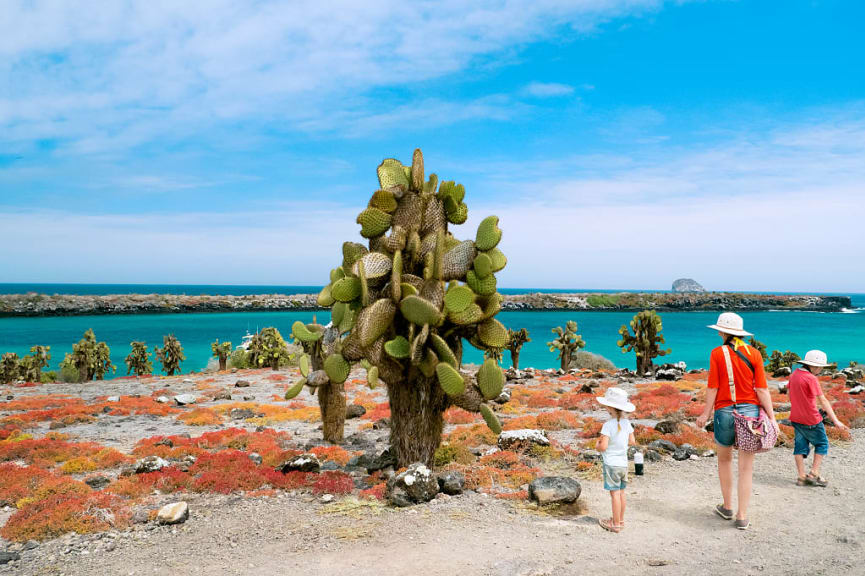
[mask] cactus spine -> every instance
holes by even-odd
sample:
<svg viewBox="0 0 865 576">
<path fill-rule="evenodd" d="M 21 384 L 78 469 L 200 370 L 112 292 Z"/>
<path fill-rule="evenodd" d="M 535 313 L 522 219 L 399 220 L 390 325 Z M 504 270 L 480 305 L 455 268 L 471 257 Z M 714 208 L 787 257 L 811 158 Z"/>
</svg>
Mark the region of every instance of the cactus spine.
<svg viewBox="0 0 865 576">
<path fill-rule="evenodd" d="M 632 350 L 636 352 L 637 372 L 641 375 L 653 372 L 653 358 L 660 356 L 664 356 L 670 353 L 670 349 L 663 350 L 659 346 L 665 343 L 664 337 L 661 333 L 662 323 L 660 316 L 653 310 L 645 310 L 635 315 L 630 323 L 630 329 L 625 325 L 621 326 L 619 333 L 622 337 L 617 343 L 624 354 Z"/>
<path fill-rule="evenodd" d="M 508 330 L 508 343 L 506 347 L 510 352 L 513 369 L 519 369 L 519 361 L 520 351 L 522 347 L 526 342 L 530 342 L 529 332 L 524 328 L 517 331 Z"/>
<path fill-rule="evenodd" d="M 134 372 L 136 376 L 140 376 L 152 373 L 152 363 L 150 359 L 151 353 L 147 351 L 146 342 L 134 341 L 130 343 L 131 351 L 129 355 L 124 359 L 127 366 L 127 375 Z"/>
<path fill-rule="evenodd" d="M 172 334 L 163 337 L 163 347 L 161 348 L 154 346 L 154 350 L 157 359 L 161 362 L 163 369 L 168 376 L 173 376 L 176 372 L 180 372 L 180 363 L 186 359 L 183 353 L 183 349 L 179 340 Z"/>
<path fill-rule="evenodd" d="M 380 188 L 356 219 L 368 244 L 344 243 L 342 265 L 331 274 L 329 288 L 322 291 L 333 296 L 332 323 L 328 328 L 303 325 L 294 333 L 312 359 L 313 369 L 306 383 L 325 382 L 318 390 L 320 402 L 323 390 L 340 387 L 346 364 L 364 363 L 369 384 L 386 383 L 391 407 L 391 447 L 401 467 L 417 461 L 430 464 L 443 432 L 443 413 L 451 404 L 482 414 L 493 430 L 501 429 L 496 416 L 486 401 L 504 382 L 502 370 L 494 360 L 484 366 L 482 387 L 475 378 L 459 371 L 464 339 L 483 351 L 495 353 L 507 345 L 507 331 L 494 317 L 501 308 L 501 296 L 497 293 L 495 273 L 504 268 L 507 260 L 497 247 L 502 235 L 497 216 L 490 216 L 481 222 L 474 240 L 459 241 L 448 231 L 449 224 L 462 224 L 468 216 L 464 187 L 451 181 L 440 182 L 434 174 L 425 180 L 422 152 L 416 149 L 409 167 L 394 159 L 385 159 L 377 169 Z M 309 339 L 307 332 L 319 332 L 321 339 Z M 351 322 L 344 323 L 348 310 L 354 311 Z"/>
<path fill-rule="evenodd" d="M 561 369 L 565 371 L 569 370 L 572 356 L 577 350 L 585 347 L 585 343 L 582 337 L 577 333 L 578 327 L 576 321 L 567 321 L 565 328 L 559 327 L 552 328 L 552 332 L 557 336 L 554 340 L 547 343 L 551 352 L 558 351 L 561 362 Z"/>
</svg>

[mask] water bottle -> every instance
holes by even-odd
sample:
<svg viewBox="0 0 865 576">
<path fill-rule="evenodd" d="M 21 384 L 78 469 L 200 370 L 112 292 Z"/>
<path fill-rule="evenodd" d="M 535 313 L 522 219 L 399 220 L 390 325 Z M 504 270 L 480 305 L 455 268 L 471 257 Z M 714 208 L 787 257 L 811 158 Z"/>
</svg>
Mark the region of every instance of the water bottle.
<svg viewBox="0 0 865 576">
<path fill-rule="evenodd" d="M 635 475 L 642 476 L 644 473 L 644 458 L 643 453 L 638 451 L 634 453 L 634 458 L 633 458 L 635 470 Z"/>
</svg>

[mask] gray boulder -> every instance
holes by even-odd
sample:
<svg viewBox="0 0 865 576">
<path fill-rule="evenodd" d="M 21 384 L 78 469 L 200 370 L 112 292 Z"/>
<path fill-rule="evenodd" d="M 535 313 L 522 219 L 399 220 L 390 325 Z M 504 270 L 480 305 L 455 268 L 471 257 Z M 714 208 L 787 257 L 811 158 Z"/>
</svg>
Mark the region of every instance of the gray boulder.
<svg viewBox="0 0 865 576">
<path fill-rule="evenodd" d="M 577 500 L 581 493 L 581 486 L 577 480 L 567 477 L 560 477 L 550 476 L 535 479 L 528 486 L 529 499 L 534 501 L 541 505 L 559 503 L 571 503 Z"/>
<path fill-rule="evenodd" d="M 236 381 L 235 386 L 237 388 L 245 388 L 250 386 L 251 384 L 249 381 L 241 379 Z"/>
<path fill-rule="evenodd" d="M 675 452 L 677 448 L 675 444 L 667 440 L 662 439 L 658 439 L 653 441 L 649 443 L 648 447 L 660 452 L 667 452 L 671 453 Z"/>
<path fill-rule="evenodd" d="M 465 485 L 465 477 L 461 472 L 455 471 L 448 471 L 439 474 L 437 477 L 439 488 L 442 493 L 449 495 L 456 495 L 463 493 Z"/>
<path fill-rule="evenodd" d="M 321 464 L 317 456 L 311 453 L 306 453 L 293 457 L 276 468 L 283 473 L 287 473 L 292 471 L 309 472 L 319 472 L 321 468 Z"/>
<path fill-rule="evenodd" d="M 157 456 L 149 456 L 137 461 L 134 466 L 134 472 L 137 474 L 155 472 L 169 465 L 167 461 Z"/>
<path fill-rule="evenodd" d="M 672 419 L 667 419 L 669 420 L 664 420 L 657 423 L 654 428 L 659 432 L 663 434 L 674 434 L 678 432 L 680 426 L 680 422 Z"/>
<path fill-rule="evenodd" d="M 518 429 L 520 430 L 503 431 L 498 438 L 498 447 L 503 450 L 527 448 L 533 445 L 548 446 L 550 443 L 545 431 L 534 429 Z"/>
<path fill-rule="evenodd" d="M 10 562 L 16 561 L 20 560 L 20 556 L 17 552 L 9 551 L 0 551 L 0 565 L 4 565 Z"/>
<path fill-rule="evenodd" d="M 346 409 L 346 419 L 352 419 L 360 417 L 366 414 L 366 408 L 359 404 L 349 404 Z"/>
<path fill-rule="evenodd" d="M 388 480 L 386 486 L 386 494 L 388 502 L 399 507 L 403 507 L 430 501 L 438 494 L 439 488 L 438 480 L 427 466 L 421 463 L 413 463 L 405 471 L 395 475 Z"/>
<path fill-rule="evenodd" d="M 157 514 L 157 523 L 165 525 L 171 525 L 185 522 L 189 516 L 189 508 L 186 502 L 181 501 L 169 504 L 162 507 Z"/>
<path fill-rule="evenodd" d="M 197 398 L 194 394 L 185 394 L 176 395 L 174 398 L 175 403 L 180 406 L 185 405 L 193 404 L 197 402 Z"/>
</svg>

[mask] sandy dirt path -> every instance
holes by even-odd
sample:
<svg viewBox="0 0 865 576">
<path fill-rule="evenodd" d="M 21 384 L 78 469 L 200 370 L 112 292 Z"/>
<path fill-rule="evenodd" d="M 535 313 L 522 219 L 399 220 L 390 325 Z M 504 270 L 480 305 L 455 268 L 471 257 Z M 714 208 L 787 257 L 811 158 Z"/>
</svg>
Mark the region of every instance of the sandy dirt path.
<svg viewBox="0 0 865 576">
<path fill-rule="evenodd" d="M 344 501 L 326 505 L 306 495 L 253 499 L 234 497 L 190 496 L 192 515 L 187 523 L 176 528 L 147 525 L 118 535 L 110 552 L 101 547 L 83 556 L 78 552 L 64 554 L 62 539 L 41 546 L 32 561 L 0 572 L 47 575 L 244 574 L 364 575 L 421 574 L 425 576 L 480 575 L 641 574 L 865 574 L 865 501 L 860 494 L 865 467 L 865 431 L 854 431 L 855 442 L 833 447 L 823 473 L 831 480 L 828 489 L 796 487 L 791 451 L 782 447 L 757 458 L 751 530 L 743 533 L 710 512 L 719 499 L 714 458 L 679 463 L 669 460 L 652 466 L 645 477 L 633 478 L 628 490 L 627 530 L 618 535 L 603 532 L 596 524 L 597 517 L 609 515 L 609 499 L 600 481 L 583 481 L 583 516 L 554 516 L 536 511 L 523 503 L 512 503 L 477 494 L 438 500 L 406 510 L 369 506 L 352 509 Z"/>
</svg>

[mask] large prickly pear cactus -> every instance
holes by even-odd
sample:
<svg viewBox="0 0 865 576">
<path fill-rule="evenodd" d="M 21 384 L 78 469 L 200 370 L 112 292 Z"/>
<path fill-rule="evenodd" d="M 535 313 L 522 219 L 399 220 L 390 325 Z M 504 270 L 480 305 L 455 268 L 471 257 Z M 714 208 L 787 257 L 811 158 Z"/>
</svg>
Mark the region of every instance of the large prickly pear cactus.
<svg viewBox="0 0 865 576">
<path fill-rule="evenodd" d="M 278 329 L 274 327 L 266 327 L 256 334 L 251 341 L 248 349 L 250 365 L 257 367 L 269 367 L 273 370 L 278 370 L 280 366 L 289 362 L 290 356 L 287 344 Z"/>
<path fill-rule="evenodd" d="M 110 349 L 105 342 L 97 342 L 93 329 L 88 329 L 81 340 L 73 345 L 73 350 L 71 354 L 67 353 L 61 364 L 61 368 L 65 366 L 77 370 L 80 382 L 95 380 L 103 380 L 105 375 L 109 370 L 116 373 L 116 366 L 111 363 L 110 354 Z"/>
<path fill-rule="evenodd" d="M 405 166 L 395 159 L 385 159 L 377 169 L 380 186 L 356 220 L 367 243 L 345 242 L 342 264 L 331 272 L 330 282 L 319 295 L 319 304 L 331 307 L 332 321 L 329 328 L 300 324 L 294 336 L 304 343 L 314 342 L 320 351 L 305 343 L 312 365 L 305 383 L 319 387 L 319 393 L 343 382 L 352 363 L 360 362 L 366 367 L 369 384 L 383 382 L 387 387 L 391 411 L 391 446 L 400 467 L 417 461 L 430 464 L 443 432 L 443 413 L 451 404 L 482 414 L 489 426 L 498 433 L 501 425 L 487 402 L 499 396 L 505 377 L 496 361 L 488 358 L 474 378 L 460 371 L 463 338 L 483 351 L 501 350 L 507 343 L 507 329 L 494 318 L 500 310 L 502 298 L 496 289 L 496 275 L 508 262 L 498 247 L 502 234 L 495 215 L 481 221 L 474 239 L 460 241 L 449 232 L 449 224 L 464 224 L 468 215 L 463 186 L 450 181 L 440 182 L 435 174 L 425 179 L 422 152 L 415 149 L 411 166 Z"/>
<path fill-rule="evenodd" d="M 211 344 L 212 356 L 217 358 L 220 371 L 225 371 L 227 368 L 227 362 L 232 350 L 232 343 L 229 341 L 220 342 L 218 338 Z"/>
<path fill-rule="evenodd" d="M 510 353 L 513 368 L 518 371 L 519 367 L 519 359 L 522 346 L 526 343 L 531 341 L 528 331 L 524 328 L 516 331 L 508 329 L 508 342 L 506 346 Z"/>
<path fill-rule="evenodd" d="M 659 345 L 666 343 L 664 337 L 661 333 L 662 323 L 660 316 L 653 310 L 645 310 L 635 315 L 630 323 L 630 332 L 628 326 L 622 325 L 618 333 L 623 337 L 616 343 L 624 353 L 634 350 L 636 354 L 637 372 L 640 376 L 653 371 L 653 358 L 660 356 L 664 356 L 670 353 L 670 349 L 662 350 Z"/>
<path fill-rule="evenodd" d="M 136 376 L 140 376 L 152 373 L 151 353 L 147 349 L 146 343 L 141 341 L 134 341 L 130 343 L 131 351 L 129 355 L 124 359 L 127 366 L 127 375 L 134 372 Z"/>
<path fill-rule="evenodd" d="M 9 352 L 3 354 L 0 358 L 0 383 L 5 384 L 14 382 L 19 378 L 20 366 L 20 361 L 18 355 L 15 353 Z"/>
<path fill-rule="evenodd" d="M 585 343 L 582 337 L 577 333 L 578 327 L 576 321 L 567 321 L 565 328 L 559 327 L 552 328 L 552 332 L 557 336 L 554 340 L 547 343 L 551 352 L 558 351 L 561 362 L 561 369 L 565 371 L 569 370 L 573 354 L 578 350 L 585 347 Z"/>
<path fill-rule="evenodd" d="M 182 361 L 186 360 L 181 343 L 173 334 L 171 334 L 163 337 L 163 346 L 161 349 L 154 345 L 154 350 L 156 357 L 161 363 L 165 372 L 169 376 L 173 376 L 176 372 L 180 372 L 180 366 Z"/>
</svg>

